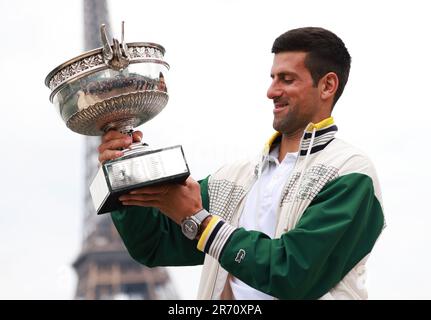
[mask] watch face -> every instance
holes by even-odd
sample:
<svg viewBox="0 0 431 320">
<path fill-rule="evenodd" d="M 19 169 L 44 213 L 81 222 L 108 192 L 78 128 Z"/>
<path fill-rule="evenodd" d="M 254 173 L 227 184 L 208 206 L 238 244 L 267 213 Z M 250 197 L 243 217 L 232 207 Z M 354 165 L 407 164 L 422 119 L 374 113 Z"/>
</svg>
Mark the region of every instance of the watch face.
<svg viewBox="0 0 431 320">
<path fill-rule="evenodd" d="M 196 222 L 190 219 L 187 219 L 183 222 L 182 227 L 183 234 L 190 239 L 194 239 L 196 237 L 198 230 L 198 226 Z"/>
</svg>

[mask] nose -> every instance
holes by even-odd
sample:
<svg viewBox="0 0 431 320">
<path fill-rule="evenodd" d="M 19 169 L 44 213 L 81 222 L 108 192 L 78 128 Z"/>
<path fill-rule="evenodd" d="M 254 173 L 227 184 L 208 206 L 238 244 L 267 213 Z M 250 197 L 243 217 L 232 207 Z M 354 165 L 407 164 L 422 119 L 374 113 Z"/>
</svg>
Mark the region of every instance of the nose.
<svg viewBox="0 0 431 320">
<path fill-rule="evenodd" d="M 277 85 L 275 81 L 276 80 L 273 80 L 267 91 L 267 96 L 269 99 L 273 99 L 279 97 L 281 95 L 281 91 L 279 87 Z"/>
</svg>

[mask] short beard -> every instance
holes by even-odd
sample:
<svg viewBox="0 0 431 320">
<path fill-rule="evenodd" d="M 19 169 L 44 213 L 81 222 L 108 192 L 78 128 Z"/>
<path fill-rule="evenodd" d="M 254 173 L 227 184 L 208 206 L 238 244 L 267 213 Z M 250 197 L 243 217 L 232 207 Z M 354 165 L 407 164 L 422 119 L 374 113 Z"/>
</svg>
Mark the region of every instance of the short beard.
<svg viewBox="0 0 431 320">
<path fill-rule="evenodd" d="M 285 135 L 289 135 L 296 134 L 299 132 L 303 132 L 308 124 L 310 122 L 306 121 L 297 121 L 296 119 L 292 119 L 292 117 L 288 117 L 284 119 L 283 119 L 277 123 L 275 119 L 274 118 L 273 124 L 273 128 L 277 131 Z"/>
</svg>

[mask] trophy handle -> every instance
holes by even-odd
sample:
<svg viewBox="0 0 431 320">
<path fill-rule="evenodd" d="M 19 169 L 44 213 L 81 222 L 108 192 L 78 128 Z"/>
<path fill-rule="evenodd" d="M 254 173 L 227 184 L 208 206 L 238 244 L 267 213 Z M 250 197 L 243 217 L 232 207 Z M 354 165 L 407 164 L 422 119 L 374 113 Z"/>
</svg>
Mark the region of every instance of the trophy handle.
<svg viewBox="0 0 431 320">
<path fill-rule="evenodd" d="M 106 25 L 104 24 L 103 23 L 100 27 L 100 33 L 103 46 L 103 57 L 105 62 L 111 60 L 113 57 L 113 52 L 108 40 L 106 30 Z"/>
<path fill-rule="evenodd" d="M 128 49 L 128 47 L 124 40 L 124 21 L 122 21 L 122 25 L 121 40 L 121 45 L 122 53 L 129 61 L 131 58 Z"/>
<path fill-rule="evenodd" d="M 101 24 L 100 30 L 101 40 L 103 44 L 103 55 L 104 63 L 114 70 L 119 71 L 125 69 L 129 65 L 131 57 L 128 51 L 128 48 L 124 41 L 124 21 L 122 21 L 122 26 L 121 45 L 117 39 L 113 38 L 112 49 L 108 39 L 106 32 L 106 28 L 105 24 Z"/>
</svg>

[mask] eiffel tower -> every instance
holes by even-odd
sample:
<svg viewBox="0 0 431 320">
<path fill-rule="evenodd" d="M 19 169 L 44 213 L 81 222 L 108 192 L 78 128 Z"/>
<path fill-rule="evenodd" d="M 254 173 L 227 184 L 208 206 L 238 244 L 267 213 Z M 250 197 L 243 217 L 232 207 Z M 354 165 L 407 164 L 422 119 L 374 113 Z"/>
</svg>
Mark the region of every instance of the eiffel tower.
<svg viewBox="0 0 431 320">
<path fill-rule="evenodd" d="M 100 143 L 100 137 L 85 137 L 85 190 L 83 238 L 81 251 L 73 264 L 78 276 L 78 282 L 75 295 L 75 299 L 177 299 L 178 297 L 166 269 L 162 268 L 147 268 L 134 261 L 125 250 L 121 240 L 108 214 L 98 216 L 95 212 L 89 193 L 88 188 L 96 172 L 98 163 L 97 154 L 97 147 Z M 100 33 L 99 29 L 101 24 L 105 23 L 109 32 L 109 18 L 107 0 L 84 0 L 83 4 L 84 14 L 84 28 L 85 50 L 101 47 Z"/>
</svg>

